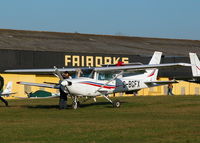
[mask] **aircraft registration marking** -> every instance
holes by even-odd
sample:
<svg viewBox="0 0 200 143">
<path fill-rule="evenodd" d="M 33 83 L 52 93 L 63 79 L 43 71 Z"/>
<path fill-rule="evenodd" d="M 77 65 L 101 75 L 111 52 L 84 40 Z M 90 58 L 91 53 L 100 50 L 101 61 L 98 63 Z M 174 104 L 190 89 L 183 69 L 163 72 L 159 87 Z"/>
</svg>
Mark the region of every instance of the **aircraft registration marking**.
<svg viewBox="0 0 200 143">
<path fill-rule="evenodd" d="M 140 87 L 140 81 L 132 80 L 129 81 L 125 82 L 127 81 L 123 81 L 123 88 L 126 88 L 128 85 L 128 88 Z"/>
</svg>

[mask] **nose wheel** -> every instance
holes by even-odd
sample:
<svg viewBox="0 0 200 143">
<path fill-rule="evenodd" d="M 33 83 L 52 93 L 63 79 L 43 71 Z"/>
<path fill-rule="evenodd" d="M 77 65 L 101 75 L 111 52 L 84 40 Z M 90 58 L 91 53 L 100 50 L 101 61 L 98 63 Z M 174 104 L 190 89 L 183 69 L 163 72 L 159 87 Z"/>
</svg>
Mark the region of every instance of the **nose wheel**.
<svg viewBox="0 0 200 143">
<path fill-rule="evenodd" d="M 73 99 L 72 103 L 72 107 L 73 109 L 77 109 L 80 104 L 79 100 L 78 102 L 77 100 L 77 96 L 75 96 L 71 99 Z"/>
</svg>

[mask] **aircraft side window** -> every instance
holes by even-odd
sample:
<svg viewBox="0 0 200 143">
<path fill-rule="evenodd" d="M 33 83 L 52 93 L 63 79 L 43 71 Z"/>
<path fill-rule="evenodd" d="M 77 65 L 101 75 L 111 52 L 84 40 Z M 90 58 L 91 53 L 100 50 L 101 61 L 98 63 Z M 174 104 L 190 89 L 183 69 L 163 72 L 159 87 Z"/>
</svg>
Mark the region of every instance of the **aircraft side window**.
<svg viewBox="0 0 200 143">
<path fill-rule="evenodd" d="M 113 73 L 110 73 L 106 74 L 106 80 L 111 80 L 113 77 Z"/>
<path fill-rule="evenodd" d="M 99 73 L 98 80 L 105 80 L 105 74 L 101 73 Z"/>
</svg>

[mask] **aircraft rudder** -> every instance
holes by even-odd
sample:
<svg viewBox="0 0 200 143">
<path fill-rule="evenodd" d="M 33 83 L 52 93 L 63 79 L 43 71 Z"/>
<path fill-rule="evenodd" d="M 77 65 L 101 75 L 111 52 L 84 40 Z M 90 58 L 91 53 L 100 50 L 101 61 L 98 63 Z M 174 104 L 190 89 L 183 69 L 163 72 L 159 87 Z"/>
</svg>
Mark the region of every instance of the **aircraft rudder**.
<svg viewBox="0 0 200 143">
<path fill-rule="evenodd" d="M 6 87 L 3 91 L 2 93 L 6 94 L 7 93 L 11 93 L 12 91 L 12 81 L 9 81 L 6 86 Z"/>
<path fill-rule="evenodd" d="M 145 77 L 146 75 L 148 79 L 152 81 L 157 80 L 158 71 L 159 70 L 155 68 L 153 69 L 148 69 L 146 70 L 146 74 Z M 162 55 L 162 52 L 156 51 L 155 51 L 149 63 L 150 64 L 160 64 L 161 59 Z"/>
<path fill-rule="evenodd" d="M 163 52 L 155 51 L 149 63 L 150 64 L 160 64 L 162 53 Z"/>
<path fill-rule="evenodd" d="M 190 61 L 192 65 L 191 67 L 193 76 L 196 77 L 200 77 L 200 62 L 198 57 L 196 53 L 189 53 Z"/>
</svg>

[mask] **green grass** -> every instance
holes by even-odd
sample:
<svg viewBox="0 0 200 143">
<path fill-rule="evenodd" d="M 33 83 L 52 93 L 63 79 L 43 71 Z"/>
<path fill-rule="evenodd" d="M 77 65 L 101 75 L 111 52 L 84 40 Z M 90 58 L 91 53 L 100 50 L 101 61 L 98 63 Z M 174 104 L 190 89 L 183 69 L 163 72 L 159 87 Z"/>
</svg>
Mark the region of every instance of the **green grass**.
<svg viewBox="0 0 200 143">
<path fill-rule="evenodd" d="M 58 99 L 38 100 L 9 100 L 10 107 L 7 108 L 0 102 L 0 143 L 123 143 L 200 143 L 200 96 L 176 96 L 170 97 L 164 96 L 162 97 L 124 97 L 118 98 L 123 102 L 121 107 L 117 109 L 112 107 L 110 104 L 106 104 L 106 100 L 102 98 L 97 99 L 98 103 L 94 104 L 89 103 L 83 105 L 83 107 L 76 110 L 71 109 L 59 110 L 57 108 Z"/>
</svg>

